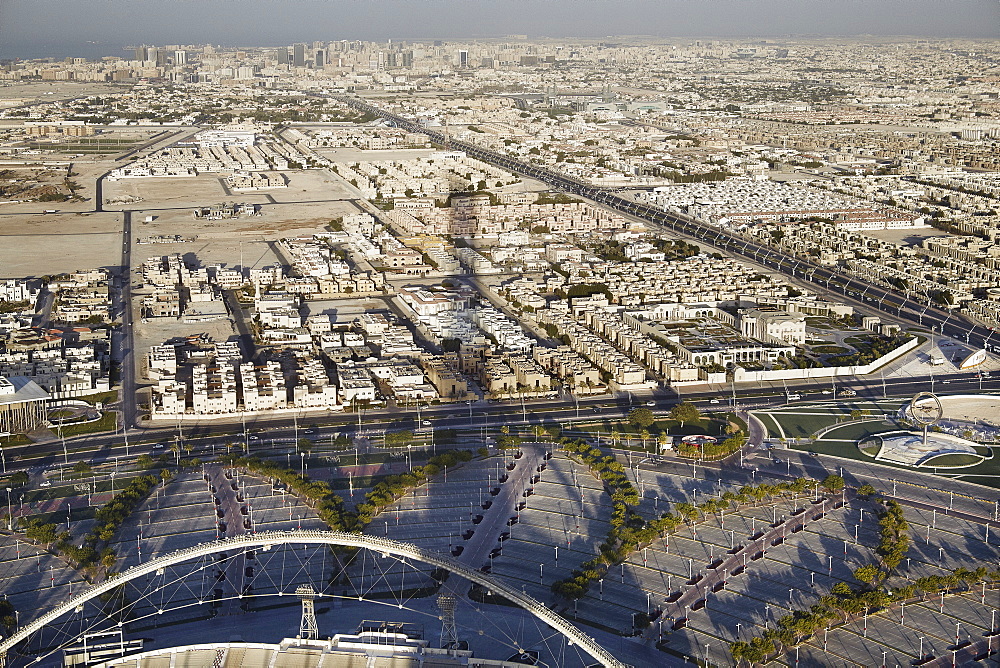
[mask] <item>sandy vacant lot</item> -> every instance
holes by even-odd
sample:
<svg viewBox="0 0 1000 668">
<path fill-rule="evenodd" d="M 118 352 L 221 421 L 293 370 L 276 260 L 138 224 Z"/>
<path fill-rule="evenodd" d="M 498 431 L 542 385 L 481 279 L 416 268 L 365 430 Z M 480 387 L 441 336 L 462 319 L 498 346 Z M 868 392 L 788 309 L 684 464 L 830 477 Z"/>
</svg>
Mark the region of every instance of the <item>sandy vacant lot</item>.
<svg viewBox="0 0 1000 668">
<path fill-rule="evenodd" d="M 364 150 L 351 147 L 319 147 L 314 150 L 321 155 L 336 162 L 344 163 L 390 161 L 402 161 L 428 157 L 439 151 L 435 149 L 409 149 L 387 150 Z"/>
<path fill-rule="evenodd" d="M 263 206 L 263 215 L 226 220 L 196 220 L 189 209 L 149 209 L 133 212 L 133 236 L 135 241 L 159 235 L 179 235 L 191 242 L 166 244 L 139 244 L 132 249 L 136 265 L 149 257 L 176 253 L 193 254 L 202 265 L 221 263 L 230 266 L 242 265 L 250 268 L 268 265 L 280 260 L 273 250 L 273 242 L 285 237 L 306 236 L 323 231 L 331 219 L 359 211 L 351 202 L 341 201 L 332 203 L 275 204 Z M 154 216 L 153 222 L 145 222 L 148 216 Z"/>
<path fill-rule="evenodd" d="M 147 358 L 150 348 L 155 345 L 161 345 L 170 340 L 203 333 L 215 342 L 224 342 L 236 337 L 235 325 L 230 318 L 198 323 L 186 323 L 174 318 L 154 318 L 143 322 L 139 317 L 139 303 L 141 298 L 136 300 L 136 306 L 134 310 L 134 334 L 136 369 L 137 378 L 141 381 L 148 381 L 147 372 Z"/>
<path fill-rule="evenodd" d="M 115 181 L 106 180 L 104 186 L 104 197 L 107 208 L 122 209 L 133 209 L 138 206 L 154 208 L 180 207 L 188 210 L 198 206 L 206 206 L 225 201 L 257 202 L 262 203 L 267 200 L 259 195 L 239 196 L 235 198 L 228 195 L 217 175 L 203 175 L 194 177 L 160 178 L 128 178 Z M 132 201 L 137 203 L 117 204 L 118 200 Z"/>
<path fill-rule="evenodd" d="M 77 213 L 0 215 L 0 278 L 39 276 L 97 267 L 117 266 L 121 260 L 121 246 L 122 214 L 113 213 Z"/>
<path fill-rule="evenodd" d="M 324 169 L 288 173 L 289 188 L 247 193 L 229 193 L 219 175 L 178 178 L 129 179 L 104 184 L 105 201 L 121 198 L 139 200 L 129 204 L 108 205 L 108 212 L 93 213 L 94 201 L 72 204 L 26 204 L 0 207 L 0 277 L 36 276 L 119 264 L 123 209 L 131 209 L 133 226 L 133 262 L 135 266 L 150 257 L 181 253 L 204 264 L 220 263 L 229 266 L 259 267 L 279 260 L 271 245 L 280 238 L 323 232 L 333 218 L 358 212 L 350 186 Z M 204 221 L 193 217 L 193 209 L 222 202 L 258 203 L 262 215 L 231 220 Z M 111 160 L 75 163 L 76 179 L 86 187 L 86 195 L 93 196 L 93 179 L 115 165 Z M 158 235 L 179 235 L 194 241 L 180 244 L 140 244 L 136 242 Z M 58 209 L 56 214 L 43 214 L 46 209 Z"/>
<path fill-rule="evenodd" d="M 0 99 L 38 98 L 47 102 L 70 99 L 89 95 L 124 92 L 131 86 L 119 84 L 110 84 L 98 82 L 65 82 L 23 82 L 13 83 L 0 87 Z"/>
</svg>

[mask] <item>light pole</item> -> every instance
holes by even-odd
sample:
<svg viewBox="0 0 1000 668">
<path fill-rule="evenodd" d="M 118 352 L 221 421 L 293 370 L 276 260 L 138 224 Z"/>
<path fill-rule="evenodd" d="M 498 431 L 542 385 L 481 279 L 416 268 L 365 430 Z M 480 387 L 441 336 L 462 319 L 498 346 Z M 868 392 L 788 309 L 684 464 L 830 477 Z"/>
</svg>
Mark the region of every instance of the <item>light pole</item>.
<svg viewBox="0 0 1000 668">
<path fill-rule="evenodd" d="M 12 490 L 11 486 L 6 488 L 8 499 L 8 530 L 11 531 L 13 530 L 13 518 L 12 513 L 11 494 Z"/>
</svg>

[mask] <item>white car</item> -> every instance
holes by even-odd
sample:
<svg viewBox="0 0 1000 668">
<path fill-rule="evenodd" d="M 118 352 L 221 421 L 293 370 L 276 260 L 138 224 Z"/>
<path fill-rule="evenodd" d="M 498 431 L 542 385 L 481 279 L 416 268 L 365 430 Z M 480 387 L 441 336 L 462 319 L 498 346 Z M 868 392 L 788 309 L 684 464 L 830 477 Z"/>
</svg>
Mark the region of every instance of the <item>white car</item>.
<svg viewBox="0 0 1000 668">
<path fill-rule="evenodd" d="M 655 407 L 655 405 L 656 405 L 654 401 L 649 401 L 644 404 L 648 407 Z"/>
<path fill-rule="evenodd" d="M 709 403 L 712 404 L 719 404 L 721 400 L 717 399 L 711 399 Z"/>
<path fill-rule="evenodd" d="M 421 423 L 421 425 L 427 427 L 431 426 L 431 422 L 427 420 L 423 420 Z"/>
<path fill-rule="evenodd" d="M 44 481 L 40 483 L 40 487 L 50 487 L 52 484 L 50 480 L 44 480 Z"/>
</svg>

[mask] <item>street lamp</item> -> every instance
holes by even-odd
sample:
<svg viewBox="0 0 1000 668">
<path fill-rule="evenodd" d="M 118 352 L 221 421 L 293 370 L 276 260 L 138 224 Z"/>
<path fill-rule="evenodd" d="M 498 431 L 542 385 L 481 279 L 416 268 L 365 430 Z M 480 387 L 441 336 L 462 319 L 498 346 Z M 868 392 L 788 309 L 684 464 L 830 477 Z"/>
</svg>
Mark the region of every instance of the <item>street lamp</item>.
<svg viewBox="0 0 1000 668">
<path fill-rule="evenodd" d="M 8 530 L 11 531 L 13 530 L 13 520 L 11 498 L 12 487 L 8 487 L 6 488 L 8 499 Z"/>
</svg>

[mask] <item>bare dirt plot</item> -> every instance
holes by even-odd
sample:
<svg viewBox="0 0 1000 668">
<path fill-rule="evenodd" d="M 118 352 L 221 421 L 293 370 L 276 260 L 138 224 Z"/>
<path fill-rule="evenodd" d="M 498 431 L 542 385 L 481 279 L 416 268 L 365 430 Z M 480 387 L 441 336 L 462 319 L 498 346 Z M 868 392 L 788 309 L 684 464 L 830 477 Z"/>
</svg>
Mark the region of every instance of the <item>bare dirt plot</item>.
<svg viewBox="0 0 1000 668">
<path fill-rule="evenodd" d="M 919 245 L 926 239 L 932 237 L 953 236 L 929 226 L 922 228 L 909 228 L 867 231 L 864 233 L 884 241 L 888 241 L 909 246 L 915 246 Z"/>
<path fill-rule="evenodd" d="M 390 161 L 412 160 L 429 157 L 439 150 L 435 149 L 364 150 L 350 147 L 321 147 L 314 150 L 319 154 L 333 161 L 343 163 Z"/>
<path fill-rule="evenodd" d="M 140 201 L 145 208 L 180 207 L 187 209 L 224 202 L 240 202 L 266 205 L 276 203 L 302 204 L 354 199 L 355 195 L 341 180 L 326 170 L 302 170 L 282 173 L 289 178 L 288 188 L 241 192 L 231 192 L 225 184 L 225 174 L 205 174 L 194 177 L 163 177 L 129 178 L 104 183 L 105 202 L 113 202 L 117 200 Z M 129 204 L 109 204 L 114 208 L 130 208 Z"/>
<path fill-rule="evenodd" d="M 195 335 L 203 333 L 216 342 L 224 342 L 236 336 L 234 323 L 228 318 L 208 322 L 186 323 L 175 318 L 153 318 L 143 322 L 138 316 L 138 305 L 134 310 L 134 334 L 136 367 L 137 375 L 141 380 L 149 380 L 146 374 L 148 352 L 152 346 L 164 344 L 167 340 Z"/>
<path fill-rule="evenodd" d="M 359 211 L 354 205 L 347 201 L 295 204 L 269 204 L 262 207 L 262 215 L 222 220 L 195 219 L 190 209 L 147 209 L 133 213 L 133 237 L 136 241 L 159 235 L 179 235 L 194 241 L 178 244 L 142 244 L 133 247 L 136 264 L 148 258 L 176 253 L 184 254 L 193 253 L 201 265 L 220 263 L 230 266 L 240 265 L 252 268 L 269 265 L 280 260 L 273 250 L 273 242 L 285 237 L 306 236 L 326 231 L 326 226 L 334 218 Z M 152 222 L 144 222 L 149 215 L 155 217 Z"/>
<path fill-rule="evenodd" d="M 37 98 L 41 101 L 50 102 L 98 94 L 123 92 L 129 88 L 124 85 L 107 84 L 98 82 L 34 82 L 30 83 L 18 83 L 0 87 L 0 99 L 10 99 Z"/>
<path fill-rule="evenodd" d="M 209 174 L 193 177 L 168 177 L 128 178 L 115 181 L 104 181 L 104 198 L 106 203 L 118 200 L 133 201 L 141 201 L 144 207 L 179 207 L 188 212 L 196 207 L 205 206 L 227 201 L 262 203 L 268 200 L 257 194 L 247 194 L 229 195 L 223 187 L 218 176 Z M 133 208 L 128 204 L 107 204 L 112 208 Z"/>
<path fill-rule="evenodd" d="M 283 203 L 310 202 L 352 199 L 356 197 L 340 178 L 324 170 L 307 170 L 283 172 L 289 179 L 288 188 L 270 190 L 266 193 L 276 202 Z"/>
<path fill-rule="evenodd" d="M 121 245 L 122 215 L 115 213 L 0 215 L 0 275 L 7 277 L 37 276 L 62 273 L 76 270 L 119 265 L 121 260 Z"/>
<path fill-rule="evenodd" d="M 72 194 L 71 188 L 67 186 L 68 170 L 63 166 L 28 165 L 22 166 L 0 166 L 0 200 L 32 199 L 37 200 L 47 195 L 63 195 L 68 196 Z M 54 203 L 45 202 L 45 206 L 52 207 Z"/>
</svg>

